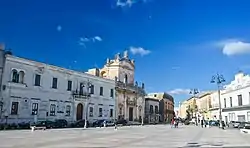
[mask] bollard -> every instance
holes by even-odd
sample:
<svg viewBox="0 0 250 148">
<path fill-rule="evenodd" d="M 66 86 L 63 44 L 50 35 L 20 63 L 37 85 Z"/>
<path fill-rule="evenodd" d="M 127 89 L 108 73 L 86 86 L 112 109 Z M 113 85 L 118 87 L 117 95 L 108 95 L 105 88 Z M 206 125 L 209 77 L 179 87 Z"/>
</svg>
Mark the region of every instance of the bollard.
<svg viewBox="0 0 250 148">
<path fill-rule="evenodd" d="M 35 127 L 33 125 L 31 128 L 32 133 L 35 129 Z"/>
</svg>

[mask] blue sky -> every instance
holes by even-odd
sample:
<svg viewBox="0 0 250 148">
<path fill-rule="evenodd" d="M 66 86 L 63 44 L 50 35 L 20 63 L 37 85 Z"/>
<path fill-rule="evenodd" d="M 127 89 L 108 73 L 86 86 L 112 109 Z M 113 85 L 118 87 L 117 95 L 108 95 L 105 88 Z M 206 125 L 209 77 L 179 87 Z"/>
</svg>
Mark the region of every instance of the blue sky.
<svg viewBox="0 0 250 148">
<path fill-rule="evenodd" d="M 234 74 L 241 70 L 249 74 L 249 63 L 250 43 L 250 8 L 249 10 L 250 1 L 246 0 L 229 1 L 223 0 L 125 0 L 73 0 L 69 1 L 29 0 L 1 0 L 0 5 L 0 42 L 4 42 L 8 48 L 11 48 L 15 55 L 24 57 L 65 67 L 84 71 L 95 66 L 102 67 L 107 57 L 112 58 L 116 52 L 121 52 L 126 49 L 130 50 L 130 57 L 136 59 L 136 79 L 140 82 L 145 82 L 146 87 L 148 92 L 170 92 L 175 96 L 176 102 L 186 99 L 189 88 L 197 88 L 201 90 L 210 90 L 216 88 L 210 81 L 211 77 L 218 72 L 224 75 L 225 79 L 230 82 L 233 78 Z"/>
</svg>

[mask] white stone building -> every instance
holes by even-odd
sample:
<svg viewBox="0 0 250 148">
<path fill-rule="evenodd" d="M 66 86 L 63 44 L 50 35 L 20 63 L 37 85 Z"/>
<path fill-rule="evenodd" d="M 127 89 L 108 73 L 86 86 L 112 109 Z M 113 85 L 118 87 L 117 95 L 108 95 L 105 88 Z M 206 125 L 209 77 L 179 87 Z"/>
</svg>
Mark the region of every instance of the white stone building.
<svg viewBox="0 0 250 148">
<path fill-rule="evenodd" d="M 84 119 L 87 111 L 87 118 L 89 122 L 99 119 L 115 119 L 115 81 L 98 77 L 92 75 L 63 68 L 21 58 L 8 54 L 2 54 L 0 58 L 6 57 L 2 65 L 3 69 L 0 94 L 2 99 L 2 106 L 0 106 L 0 122 L 16 123 L 25 122 L 35 122 L 41 120 L 46 120 L 65 119 L 69 122 Z M 4 53 L 2 49 L 0 53 Z M 89 91 L 90 95 L 87 95 Z"/>
<path fill-rule="evenodd" d="M 145 98 L 145 122 L 148 123 L 159 123 L 159 116 L 160 118 L 159 109 L 159 101 L 158 99 L 150 98 Z"/>
<path fill-rule="evenodd" d="M 228 122 L 231 121 L 250 121 L 250 76 L 248 75 L 244 75 L 244 73 L 240 72 L 237 75 L 236 73 L 234 80 L 229 84 L 225 86 L 224 85 L 224 90 L 221 91 L 221 98 L 222 114 L 223 120 Z"/>
</svg>

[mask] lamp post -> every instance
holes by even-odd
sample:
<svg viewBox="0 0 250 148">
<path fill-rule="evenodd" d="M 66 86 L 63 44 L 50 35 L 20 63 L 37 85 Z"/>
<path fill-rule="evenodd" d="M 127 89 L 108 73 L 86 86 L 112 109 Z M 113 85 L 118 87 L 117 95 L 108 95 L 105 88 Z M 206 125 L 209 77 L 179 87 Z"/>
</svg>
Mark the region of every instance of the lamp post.
<svg viewBox="0 0 250 148">
<path fill-rule="evenodd" d="M 145 101 L 145 89 L 144 91 L 145 87 L 144 83 L 142 83 L 142 119 L 141 124 L 143 127 L 144 123 L 144 119 L 145 109 L 144 111 L 145 107 L 144 103 Z"/>
<path fill-rule="evenodd" d="M 218 92 L 219 106 L 219 116 L 220 128 L 224 127 L 222 125 L 222 112 L 221 105 L 220 92 L 220 88 L 222 83 L 226 81 L 225 80 L 223 76 L 223 75 L 217 73 L 216 75 L 212 76 L 211 84 L 212 83 L 216 83 L 217 84 Z"/>
<path fill-rule="evenodd" d="M 0 101 L 0 122 L 2 118 L 3 108 L 3 103 L 4 105 L 3 101 L 3 97 Z"/>
<path fill-rule="evenodd" d="M 87 88 L 86 93 L 83 94 L 86 99 L 86 104 L 85 115 L 84 128 L 87 128 L 87 123 L 88 117 L 87 119 L 88 113 L 89 100 L 91 96 L 89 95 L 91 94 L 90 90 L 92 87 L 93 86 L 91 82 L 89 82 L 89 79 L 85 84 L 84 86 L 84 84 L 80 87 L 85 87 L 86 84 L 86 90 Z"/>
<path fill-rule="evenodd" d="M 199 93 L 198 89 L 194 88 L 196 89 L 191 89 L 190 92 L 191 95 L 193 95 L 194 99 L 198 93 L 199 95 Z M 196 115 L 197 111 L 197 107 L 195 103 L 195 125 L 198 126 L 197 119 L 197 113 Z"/>
</svg>

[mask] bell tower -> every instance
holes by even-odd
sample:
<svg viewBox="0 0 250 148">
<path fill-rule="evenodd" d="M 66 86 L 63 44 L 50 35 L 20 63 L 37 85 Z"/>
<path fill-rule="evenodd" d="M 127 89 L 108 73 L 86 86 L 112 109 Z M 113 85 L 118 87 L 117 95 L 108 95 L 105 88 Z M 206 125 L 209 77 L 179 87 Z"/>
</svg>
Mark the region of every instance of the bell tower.
<svg viewBox="0 0 250 148">
<path fill-rule="evenodd" d="M 125 50 L 122 55 L 119 53 L 116 54 L 114 58 L 115 59 L 110 60 L 109 57 L 106 61 L 106 63 L 103 69 L 101 69 L 100 76 L 106 78 L 115 80 L 117 77 L 117 80 L 128 84 L 134 84 L 134 77 L 135 61 L 131 59 L 129 59 L 128 52 L 129 51 Z"/>
</svg>

